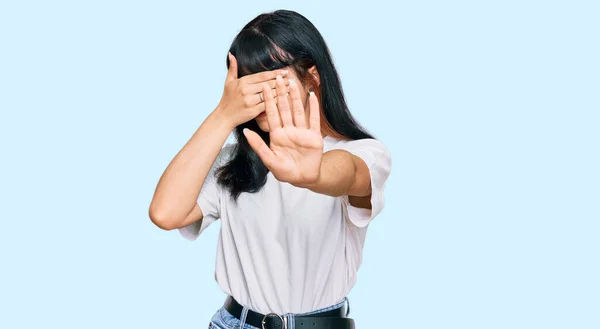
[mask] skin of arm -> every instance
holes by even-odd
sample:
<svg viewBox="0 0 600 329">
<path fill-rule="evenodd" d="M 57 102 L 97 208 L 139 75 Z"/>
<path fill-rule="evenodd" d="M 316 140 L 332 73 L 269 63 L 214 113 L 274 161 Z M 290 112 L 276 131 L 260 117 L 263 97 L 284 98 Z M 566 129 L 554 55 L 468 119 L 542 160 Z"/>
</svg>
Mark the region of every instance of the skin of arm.
<svg viewBox="0 0 600 329">
<path fill-rule="evenodd" d="M 322 194 L 337 197 L 347 195 L 351 205 L 363 208 L 371 208 L 371 184 L 369 168 L 362 159 L 345 150 L 333 150 L 323 153 L 323 139 L 320 122 L 319 101 L 312 91 L 308 97 L 309 110 L 305 112 L 305 106 L 301 101 L 301 97 L 298 86 L 295 81 L 290 81 L 289 92 L 292 102 L 288 101 L 286 97 L 281 97 L 276 105 L 264 85 L 263 91 L 270 137 L 270 145 L 266 144 L 256 133 L 249 130 L 243 131 L 251 146 L 278 180 Z M 287 94 L 281 80 L 277 79 L 277 94 L 283 96 Z"/>
<path fill-rule="evenodd" d="M 149 215 L 152 222 L 159 227 L 165 230 L 172 230 L 192 223 L 202 219 L 202 213 L 196 203 L 199 193 L 211 167 L 228 137 L 234 128 L 231 124 L 220 115 L 218 106 L 204 121 L 186 144 L 172 160 L 162 175 L 157 185 L 149 210 Z"/>
<path fill-rule="evenodd" d="M 274 70 L 248 75 L 238 79 L 237 59 L 229 52 L 230 63 L 225 83 L 223 94 L 219 103 L 166 168 L 159 181 L 149 208 L 149 217 L 154 224 L 163 229 L 170 230 L 186 226 L 202 219 L 203 215 L 197 203 L 201 189 L 210 170 L 228 137 L 236 126 L 256 117 L 266 106 L 262 103 L 255 104 L 258 98 L 257 87 L 270 94 L 275 84 L 275 76 L 288 74 L 288 70 Z"/>
<path fill-rule="evenodd" d="M 354 206 L 362 208 L 371 208 L 370 200 L 371 194 L 371 182 L 369 169 L 364 161 L 360 158 L 345 150 L 332 150 L 324 153 L 321 162 L 320 172 L 316 181 L 311 183 L 298 184 L 294 186 L 306 188 L 314 192 L 336 197 L 348 194 L 350 203 Z"/>
</svg>

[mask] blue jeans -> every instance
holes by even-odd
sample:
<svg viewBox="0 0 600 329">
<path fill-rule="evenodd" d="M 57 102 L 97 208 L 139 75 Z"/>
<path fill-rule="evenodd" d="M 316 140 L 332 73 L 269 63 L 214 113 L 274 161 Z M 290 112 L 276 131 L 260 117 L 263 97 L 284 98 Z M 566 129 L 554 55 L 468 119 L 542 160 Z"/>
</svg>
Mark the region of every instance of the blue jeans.
<svg viewBox="0 0 600 329">
<path fill-rule="evenodd" d="M 208 329 L 263 329 L 245 323 L 245 319 L 249 308 L 244 307 L 242 312 L 241 319 L 238 319 L 232 315 L 222 306 L 214 315 L 211 320 Z M 302 315 L 308 315 L 323 312 L 342 307 L 347 302 L 347 315 L 349 312 L 349 301 L 346 296 L 341 302 L 324 308 L 304 313 L 289 313 L 281 315 L 283 318 L 287 318 L 287 329 L 294 329 L 294 322 L 295 316 Z"/>
</svg>

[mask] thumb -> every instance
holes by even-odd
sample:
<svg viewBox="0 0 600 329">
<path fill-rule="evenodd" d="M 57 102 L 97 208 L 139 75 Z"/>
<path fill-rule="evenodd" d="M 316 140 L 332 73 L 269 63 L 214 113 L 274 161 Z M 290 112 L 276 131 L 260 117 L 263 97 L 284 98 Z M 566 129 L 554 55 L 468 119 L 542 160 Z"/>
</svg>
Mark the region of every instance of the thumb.
<svg viewBox="0 0 600 329">
<path fill-rule="evenodd" d="M 238 67 L 236 58 L 230 53 L 232 52 L 228 52 L 228 56 L 229 60 L 230 63 L 226 80 L 229 81 L 234 80 L 238 78 Z"/>
<path fill-rule="evenodd" d="M 247 128 L 243 128 L 243 132 L 249 144 L 252 148 L 258 155 L 266 166 L 271 169 L 275 161 L 275 155 L 260 136 L 255 132 Z"/>
</svg>

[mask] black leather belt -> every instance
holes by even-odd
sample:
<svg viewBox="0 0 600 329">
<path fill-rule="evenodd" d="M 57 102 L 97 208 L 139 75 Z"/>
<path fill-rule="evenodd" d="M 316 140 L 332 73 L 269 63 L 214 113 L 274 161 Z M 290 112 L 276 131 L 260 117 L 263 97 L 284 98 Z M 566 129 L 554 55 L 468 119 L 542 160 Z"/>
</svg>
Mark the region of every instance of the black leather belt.
<svg viewBox="0 0 600 329">
<path fill-rule="evenodd" d="M 347 311 L 346 302 L 341 307 L 327 311 L 308 315 L 295 315 L 294 327 L 297 329 L 355 329 L 354 319 L 347 317 Z M 291 327 L 281 315 L 275 313 L 263 314 L 250 310 L 248 310 L 245 322 L 257 328 L 270 329 L 289 329 Z M 228 296 L 224 304 L 226 310 L 238 319 L 240 319 L 244 307 L 238 303 L 232 296 Z"/>
</svg>

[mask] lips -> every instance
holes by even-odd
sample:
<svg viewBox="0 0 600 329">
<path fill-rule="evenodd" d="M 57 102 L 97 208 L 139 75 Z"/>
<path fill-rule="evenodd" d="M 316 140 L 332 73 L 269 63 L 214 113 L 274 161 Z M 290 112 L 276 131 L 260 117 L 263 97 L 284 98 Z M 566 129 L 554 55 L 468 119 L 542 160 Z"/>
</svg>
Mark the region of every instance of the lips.
<svg viewBox="0 0 600 329">
<path fill-rule="evenodd" d="M 261 118 L 266 117 L 266 112 L 261 112 L 257 117 L 257 118 Z"/>
</svg>

